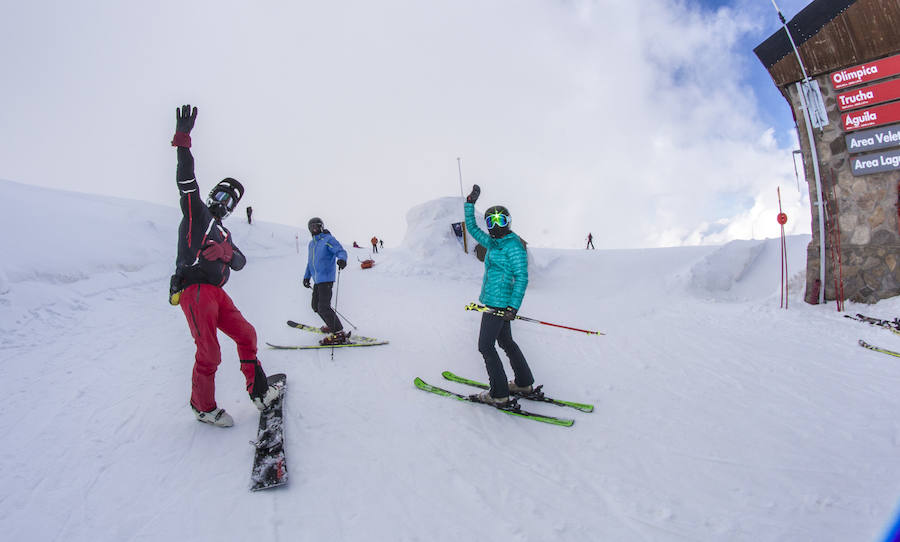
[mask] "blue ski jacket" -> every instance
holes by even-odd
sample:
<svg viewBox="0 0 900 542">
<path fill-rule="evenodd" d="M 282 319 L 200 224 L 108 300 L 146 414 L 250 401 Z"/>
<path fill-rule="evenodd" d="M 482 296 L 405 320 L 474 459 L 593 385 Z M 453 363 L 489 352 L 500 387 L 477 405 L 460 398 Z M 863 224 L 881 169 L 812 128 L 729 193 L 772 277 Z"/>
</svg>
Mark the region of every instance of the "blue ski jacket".
<svg viewBox="0 0 900 542">
<path fill-rule="evenodd" d="M 311 278 L 316 283 L 334 282 L 336 274 L 336 259 L 347 260 L 347 254 L 340 243 L 326 230 L 312 238 L 308 245 L 308 261 L 303 279 Z"/>
<path fill-rule="evenodd" d="M 474 204 L 465 203 L 464 207 L 467 230 L 475 240 L 487 249 L 485 257 L 485 271 L 479 301 L 486 306 L 498 308 L 512 307 L 517 310 L 520 308 L 528 282 L 527 253 L 519 237 L 512 232 L 499 239 L 494 239 L 479 227 L 474 216 Z"/>
</svg>

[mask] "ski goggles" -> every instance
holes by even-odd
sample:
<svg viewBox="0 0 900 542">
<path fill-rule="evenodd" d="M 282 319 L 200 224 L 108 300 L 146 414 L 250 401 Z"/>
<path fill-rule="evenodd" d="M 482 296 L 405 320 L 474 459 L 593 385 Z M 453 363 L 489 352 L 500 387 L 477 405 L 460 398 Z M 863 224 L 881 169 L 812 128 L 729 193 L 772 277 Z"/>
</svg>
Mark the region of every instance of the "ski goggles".
<svg viewBox="0 0 900 542">
<path fill-rule="evenodd" d="M 502 228 L 509 226 L 509 217 L 503 214 L 498 212 L 489 215 L 485 217 L 486 224 L 488 229 L 493 229 L 496 225 Z"/>
<path fill-rule="evenodd" d="M 227 209 L 230 213 L 236 205 L 236 201 L 235 197 L 231 194 L 227 192 L 223 191 L 217 191 L 210 195 L 210 200 L 218 203 Z"/>
</svg>

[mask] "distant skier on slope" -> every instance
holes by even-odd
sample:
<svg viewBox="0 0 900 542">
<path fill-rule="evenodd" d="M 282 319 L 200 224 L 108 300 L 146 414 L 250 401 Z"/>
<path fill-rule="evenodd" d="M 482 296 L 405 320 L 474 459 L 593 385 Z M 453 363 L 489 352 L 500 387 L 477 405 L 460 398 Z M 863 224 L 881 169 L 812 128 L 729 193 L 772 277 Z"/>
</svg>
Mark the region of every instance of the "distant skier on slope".
<svg viewBox="0 0 900 542">
<path fill-rule="evenodd" d="M 343 331 L 343 326 L 331 305 L 335 275 L 335 263 L 340 270 L 346 267 L 347 254 L 341 245 L 324 226 L 322 219 L 314 216 L 308 222 L 308 228 L 312 237 L 308 247 L 308 262 L 304 274 L 303 283 L 304 287 L 313 289 L 312 296 L 312 309 L 322 318 L 326 325 L 323 330 L 330 334 L 320 341 L 321 345 L 342 344 L 348 343 L 350 334 Z M 311 279 L 315 282 L 313 287 L 310 283 Z"/>
<path fill-rule="evenodd" d="M 587 237 L 587 241 L 586 250 L 589 249 L 595 249 L 593 242 L 593 237 L 591 232 L 590 231 Z"/>
<path fill-rule="evenodd" d="M 176 177 L 183 217 L 179 229 L 176 269 L 170 283 L 170 303 L 181 305 L 197 348 L 192 376 L 191 408 L 199 421 L 223 427 L 233 426 L 233 418 L 215 403 L 215 375 L 222 358 L 216 330 L 222 331 L 236 342 L 240 365 L 251 400 L 261 410 L 265 410 L 279 395 L 278 388 L 268 385 L 266 376 L 257 358 L 256 332 L 252 325 L 246 321 L 223 289 L 232 269 L 238 271 L 244 267 L 247 259 L 234 244 L 230 233 L 220 222 L 233 211 L 244 192 L 243 186 L 233 178 L 225 178 L 212 189 L 205 203 L 201 198 L 194 172 L 194 160 L 190 151 L 191 141 L 190 134 L 197 115 L 197 108 L 186 105 L 176 110 L 176 131 L 171 145 L 177 147 L 178 159 Z"/>
<path fill-rule="evenodd" d="M 464 205 L 466 228 L 476 241 L 486 248 L 484 277 L 479 301 L 495 312 L 483 312 L 478 344 L 479 352 L 483 355 L 491 388 L 477 395 L 478 400 L 495 405 L 502 405 L 509 402 L 510 391 L 526 394 L 531 392 L 534 379 L 526 360 L 511 334 L 511 325 L 522 302 L 528 282 L 527 255 L 521 240 L 511 229 L 510 213 L 504 206 L 493 206 L 486 211 L 484 217 L 489 234 L 478 227 L 474 214 L 474 205 L 480 194 L 480 187 L 475 184 Z M 494 344 L 499 344 L 509 358 L 515 379 L 507 382 L 503 365 Z"/>
</svg>

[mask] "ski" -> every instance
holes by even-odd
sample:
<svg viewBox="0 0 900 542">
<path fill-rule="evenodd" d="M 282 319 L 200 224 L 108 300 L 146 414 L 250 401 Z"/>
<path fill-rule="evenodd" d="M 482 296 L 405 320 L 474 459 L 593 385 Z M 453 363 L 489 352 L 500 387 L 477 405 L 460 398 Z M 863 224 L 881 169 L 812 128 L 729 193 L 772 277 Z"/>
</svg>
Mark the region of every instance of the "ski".
<svg viewBox="0 0 900 542">
<path fill-rule="evenodd" d="M 342 348 L 357 347 L 366 347 L 390 344 L 388 341 L 376 341 L 372 342 L 352 342 L 340 344 L 326 345 L 278 345 L 266 342 L 266 345 L 274 349 L 296 350 Z"/>
<path fill-rule="evenodd" d="M 847 318 L 887 329 L 900 336 L 900 322 L 896 318 L 892 321 L 866 316 L 858 313 L 854 316 L 848 315 L 843 316 Z"/>
<path fill-rule="evenodd" d="M 569 407 L 584 412 L 592 412 L 594 409 L 594 405 L 560 400 L 546 396 L 542 390 L 542 385 L 533 388 L 535 389 L 529 394 L 512 393 L 517 398 L 550 403 L 559 406 Z M 484 383 L 461 377 L 449 371 L 443 371 L 442 376 L 447 380 L 483 389 L 489 389 L 489 385 Z"/>
<path fill-rule="evenodd" d="M 321 328 L 300 323 L 288 320 L 287 325 L 296 329 L 321 334 L 328 334 L 321 330 Z M 378 339 L 356 335 L 353 335 L 357 342 L 378 342 Z"/>
<path fill-rule="evenodd" d="M 283 425 L 283 406 L 286 383 L 286 375 L 280 373 L 268 376 L 268 384 L 280 387 L 280 395 L 270 407 L 260 413 L 260 417 L 257 440 L 251 443 L 256 449 L 251 476 L 250 491 L 257 491 L 283 485 L 288 482 L 288 474 L 284 450 Z"/>
<path fill-rule="evenodd" d="M 429 384 L 425 382 L 417 376 L 414 381 L 415 386 L 422 390 L 439 395 L 456 399 L 460 401 L 483 404 L 490 406 L 507 414 L 555 425 L 569 427 L 574 424 L 574 420 L 561 418 L 533 413 L 521 409 L 515 400 L 510 406 L 496 406 L 478 401 L 469 396 L 449 391 Z"/>
<path fill-rule="evenodd" d="M 862 340 L 858 340 L 859 345 L 870 350 L 886 354 L 897 357 L 900 357 L 900 352 L 896 352 L 891 350 L 884 349 L 870 344 Z"/>
</svg>

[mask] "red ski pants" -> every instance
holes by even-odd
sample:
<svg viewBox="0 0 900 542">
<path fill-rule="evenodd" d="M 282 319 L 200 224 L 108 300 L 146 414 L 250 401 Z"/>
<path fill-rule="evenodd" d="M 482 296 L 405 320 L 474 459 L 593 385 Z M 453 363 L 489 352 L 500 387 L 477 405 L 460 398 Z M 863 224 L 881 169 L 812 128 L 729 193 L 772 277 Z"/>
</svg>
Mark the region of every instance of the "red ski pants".
<svg viewBox="0 0 900 542">
<path fill-rule="evenodd" d="M 215 393 L 215 373 L 221 361 L 221 353 L 217 335 L 217 328 L 236 342 L 239 359 L 245 361 L 256 361 L 257 349 L 257 337 L 254 327 L 246 321 L 231 299 L 222 288 L 207 284 L 194 284 L 183 290 L 179 303 L 185 315 L 197 348 L 193 370 L 191 404 L 200 411 L 208 411 L 216 408 Z M 243 362 L 240 366 L 246 380 L 248 391 L 252 390 L 258 362 L 254 363 Z"/>
</svg>

